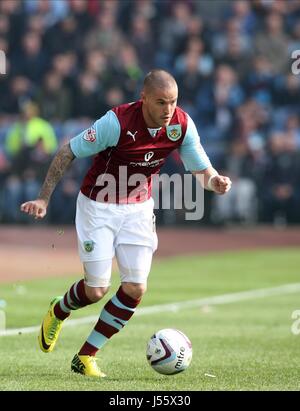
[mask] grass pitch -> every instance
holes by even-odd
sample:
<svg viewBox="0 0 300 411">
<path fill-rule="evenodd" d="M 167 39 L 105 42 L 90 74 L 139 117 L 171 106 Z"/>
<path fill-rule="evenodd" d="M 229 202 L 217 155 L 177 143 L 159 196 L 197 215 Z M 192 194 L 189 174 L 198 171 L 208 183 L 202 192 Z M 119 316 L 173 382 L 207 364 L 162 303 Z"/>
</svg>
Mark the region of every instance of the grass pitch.
<svg viewBox="0 0 300 411">
<path fill-rule="evenodd" d="M 37 332 L 10 336 L 0 336 L 0 391 L 15 390 L 48 390 L 153 391 L 250 390 L 299 390 L 299 347 L 300 335 L 292 334 L 292 312 L 300 309 L 299 292 L 291 293 L 217 305 L 209 304 L 202 306 L 135 316 L 121 332 L 112 338 L 98 355 L 101 369 L 108 374 L 108 378 L 99 380 L 70 373 L 70 362 L 92 329 L 93 323 L 64 328 L 54 351 L 47 355 L 38 349 Z M 275 287 L 290 283 L 299 283 L 300 252 L 296 249 L 277 249 L 271 250 L 223 253 L 206 256 L 180 257 L 154 262 L 149 281 L 148 291 L 143 300 L 141 308 L 257 289 Z M 5 309 L 7 329 L 39 325 L 53 296 L 62 295 L 79 276 L 69 278 L 45 279 L 12 284 L 0 284 L 0 298 L 8 303 Z M 145 350 L 148 338 L 157 330 L 172 327 L 182 330 L 193 343 L 193 360 L 188 370 L 175 376 L 163 376 L 152 370 L 146 361 Z M 110 298 L 118 287 L 118 275 L 114 273 L 111 291 L 102 302 L 73 313 L 72 318 L 81 318 L 99 313 L 104 302 Z"/>
</svg>

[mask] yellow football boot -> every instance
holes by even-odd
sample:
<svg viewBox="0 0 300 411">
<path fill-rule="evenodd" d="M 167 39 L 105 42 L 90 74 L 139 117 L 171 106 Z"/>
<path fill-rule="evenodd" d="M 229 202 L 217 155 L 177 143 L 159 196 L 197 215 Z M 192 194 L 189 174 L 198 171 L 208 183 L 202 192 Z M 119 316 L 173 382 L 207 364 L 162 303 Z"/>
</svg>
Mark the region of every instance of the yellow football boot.
<svg viewBox="0 0 300 411">
<path fill-rule="evenodd" d="M 58 338 L 62 325 L 63 321 L 57 318 L 54 313 L 54 307 L 59 300 L 64 297 L 56 297 L 51 301 L 49 309 L 43 321 L 40 332 L 38 338 L 40 347 L 42 351 L 47 353 L 52 351 Z"/>
<path fill-rule="evenodd" d="M 96 362 L 97 360 L 94 356 L 84 355 L 80 355 L 76 354 L 73 359 L 71 363 L 71 370 L 77 373 L 79 373 L 83 375 L 95 377 L 101 377 L 99 378 L 106 377 L 106 375 L 99 368 Z"/>
</svg>

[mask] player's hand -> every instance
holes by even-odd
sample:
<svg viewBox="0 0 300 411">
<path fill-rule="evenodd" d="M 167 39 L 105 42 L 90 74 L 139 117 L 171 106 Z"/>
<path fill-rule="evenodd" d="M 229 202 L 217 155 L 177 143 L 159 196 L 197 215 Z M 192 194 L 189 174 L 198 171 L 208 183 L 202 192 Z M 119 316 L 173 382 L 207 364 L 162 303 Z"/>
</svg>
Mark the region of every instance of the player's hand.
<svg viewBox="0 0 300 411">
<path fill-rule="evenodd" d="M 211 179 L 211 185 L 215 193 L 216 192 L 218 194 L 224 194 L 230 190 L 232 183 L 229 177 L 224 176 L 220 175 L 217 175 Z"/>
<path fill-rule="evenodd" d="M 30 215 L 34 216 L 35 219 L 41 219 L 46 216 L 47 210 L 47 204 L 45 200 L 41 199 L 36 199 L 38 200 L 34 200 L 23 203 L 20 207 L 21 211 L 22 211 Z"/>
</svg>

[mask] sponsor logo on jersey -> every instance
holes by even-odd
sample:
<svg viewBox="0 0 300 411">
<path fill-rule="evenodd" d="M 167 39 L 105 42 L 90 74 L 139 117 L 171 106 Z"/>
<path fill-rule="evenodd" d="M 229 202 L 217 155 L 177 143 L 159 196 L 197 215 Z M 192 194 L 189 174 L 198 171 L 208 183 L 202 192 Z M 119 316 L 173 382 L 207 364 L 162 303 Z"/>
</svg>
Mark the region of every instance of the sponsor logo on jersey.
<svg viewBox="0 0 300 411">
<path fill-rule="evenodd" d="M 147 162 L 153 157 L 154 153 L 155 152 L 149 151 L 151 152 L 146 153 L 144 157 L 145 161 L 147 161 Z"/>
<path fill-rule="evenodd" d="M 179 140 L 182 135 L 182 132 L 181 125 L 179 124 L 175 125 L 166 126 L 166 130 L 168 138 L 172 141 L 176 141 Z"/>
<path fill-rule="evenodd" d="M 94 127 L 90 127 L 92 128 L 87 129 L 83 136 L 83 139 L 91 143 L 94 143 L 96 140 L 96 131 Z"/>
<path fill-rule="evenodd" d="M 149 167 L 154 168 L 152 167 L 157 167 L 162 163 L 163 163 L 165 159 L 164 158 L 160 158 L 160 159 L 150 161 L 138 162 L 131 162 L 130 161 L 129 166 L 134 167 Z"/>
</svg>

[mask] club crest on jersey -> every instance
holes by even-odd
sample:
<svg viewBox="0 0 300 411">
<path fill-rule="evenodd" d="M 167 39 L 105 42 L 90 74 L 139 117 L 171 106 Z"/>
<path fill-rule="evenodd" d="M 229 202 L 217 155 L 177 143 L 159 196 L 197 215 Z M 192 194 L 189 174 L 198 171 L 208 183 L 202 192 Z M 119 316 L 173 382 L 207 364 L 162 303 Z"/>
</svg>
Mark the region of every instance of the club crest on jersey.
<svg viewBox="0 0 300 411">
<path fill-rule="evenodd" d="M 94 127 L 90 127 L 92 128 L 87 129 L 83 136 L 83 139 L 91 143 L 94 143 L 96 140 L 96 131 Z"/>
<path fill-rule="evenodd" d="M 182 135 L 182 131 L 181 126 L 179 123 L 178 125 L 174 125 L 166 126 L 166 130 L 168 138 L 172 141 L 176 141 L 179 140 Z"/>
</svg>

